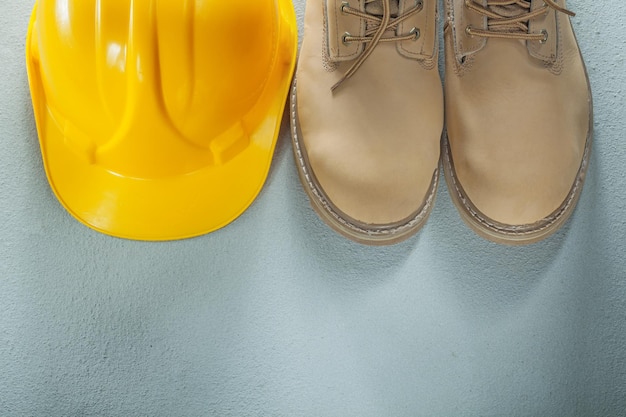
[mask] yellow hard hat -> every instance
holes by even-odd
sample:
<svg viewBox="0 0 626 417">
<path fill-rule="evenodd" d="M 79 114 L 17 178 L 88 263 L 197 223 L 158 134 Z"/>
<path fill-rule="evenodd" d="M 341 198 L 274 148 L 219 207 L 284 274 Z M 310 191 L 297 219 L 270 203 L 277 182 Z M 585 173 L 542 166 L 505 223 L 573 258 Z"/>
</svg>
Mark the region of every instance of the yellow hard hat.
<svg viewBox="0 0 626 417">
<path fill-rule="evenodd" d="M 83 223 L 101 232 L 119 237 L 143 240 L 167 240 L 192 237 L 213 231 L 233 221 L 251 204 L 262 188 L 268 173 L 295 64 L 298 33 L 292 0 L 117 0 L 95 1 L 73 0 L 38 0 L 31 19 L 26 47 L 28 72 L 35 117 L 47 176 L 57 197 L 70 213 Z"/>
</svg>

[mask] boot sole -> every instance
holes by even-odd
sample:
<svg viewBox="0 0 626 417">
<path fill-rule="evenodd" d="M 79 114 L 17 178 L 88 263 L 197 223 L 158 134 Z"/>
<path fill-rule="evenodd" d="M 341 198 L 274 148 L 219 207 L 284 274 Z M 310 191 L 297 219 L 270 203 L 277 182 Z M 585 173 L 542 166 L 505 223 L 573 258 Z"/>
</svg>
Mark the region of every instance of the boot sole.
<svg viewBox="0 0 626 417">
<path fill-rule="evenodd" d="M 401 242 L 412 236 L 423 227 L 429 216 L 435 201 L 439 178 L 438 174 L 439 168 L 434 172 L 428 194 L 423 204 L 414 214 L 403 220 L 392 224 L 376 225 L 362 223 L 352 218 L 334 206 L 317 180 L 311 168 L 305 148 L 300 142 L 301 134 L 297 112 L 297 82 L 294 77 L 291 93 L 290 115 L 293 149 L 300 180 L 313 208 L 322 220 L 336 232 L 345 237 L 361 244 L 376 246 L 389 245 Z"/>
</svg>

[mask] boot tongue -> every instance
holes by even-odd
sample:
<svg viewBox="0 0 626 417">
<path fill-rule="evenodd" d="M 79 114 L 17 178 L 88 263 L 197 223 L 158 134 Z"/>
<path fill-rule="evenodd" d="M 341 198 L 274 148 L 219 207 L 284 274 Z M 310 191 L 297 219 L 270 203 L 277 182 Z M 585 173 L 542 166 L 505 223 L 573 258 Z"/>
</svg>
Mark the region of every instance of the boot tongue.
<svg viewBox="0 0 626 417">
<path fill-rule="evenodd" d="M 504 17 L 511 17 L 518 16 L 528 11 L 528 10 L 516 4 L 511 5 L 501 6 L 490 6 L 491 10 L 496 13 Z"/>
<path fill-rule="evenodd" d="M 365 9 L 366 13 L 377 16 L 382 16 L 383 12 L 383 0 L 366 0 Z M 389 0 L 390 9 L 391 17 L 397 17 L 399 12 L 399 0 Z"/>
<path fill-rule="evenodd" d="M 490 6 L 491 10 L 501 16 L 507 18 L 520 16 L 525 14 L 529 12 L 529 10 L 517 4 L 511 4 L 513 5 L 494 6 Z M 490 30 L 496 31 L 509 32 L 522 32 L 521 28 L 513 26 L 503 26 L 499 28 L 491 28 Z M 527 24 L 529 22 L 523 22 Z"/>
</svg>

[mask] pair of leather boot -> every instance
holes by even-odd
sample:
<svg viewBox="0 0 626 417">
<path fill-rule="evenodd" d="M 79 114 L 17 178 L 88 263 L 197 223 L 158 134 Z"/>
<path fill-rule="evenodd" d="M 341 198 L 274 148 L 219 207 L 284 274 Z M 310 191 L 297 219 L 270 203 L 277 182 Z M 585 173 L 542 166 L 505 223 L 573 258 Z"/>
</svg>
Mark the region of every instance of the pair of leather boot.
<svg viewBox="0 0 626 417">
<path fill-rule="evenodd" d="M 408 238 L 424 225 L 433 206 L 438 186 L 440 160 L 444 169 L 448 189 L 463 219 L 481 236 L 500 243 L 517 244 L 536 242 L 558 229 L 572 213 L 581 191 L 590 154 L 592 110 L 589 82 L 564 0 L 445 0 L 445 98 L 438 69 L 437 0 L 307 0 L 305 32 L 291 98 L 290 113 L 294 150 L 300 178 L 315 210 L 336 232 L 365 244 L 391 244 Z"/>
</svg>

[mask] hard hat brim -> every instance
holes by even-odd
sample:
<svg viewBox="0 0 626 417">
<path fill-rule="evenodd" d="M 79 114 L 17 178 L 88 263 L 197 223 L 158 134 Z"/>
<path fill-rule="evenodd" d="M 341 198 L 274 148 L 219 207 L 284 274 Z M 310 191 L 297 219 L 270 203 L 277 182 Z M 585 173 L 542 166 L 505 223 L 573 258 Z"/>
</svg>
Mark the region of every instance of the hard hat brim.
<svg viewBox="0 0 626 417">
<path fill-rule="evenodd" d="M 153 241 L 182 239 L 202 235 L 219 229 L 235 220 L 250 206 L 262 189 L 268 174 L 278 136 L 294 68 L 297 48 L 297 26 L 292 4 L 289 0 L 280 0 L 281 36 L 285 41 L 281 46 L 262 101 L 266 107 L 265 118 L 249 133 L 250 145 L 226 163 L 214 165 L 183 175 L 169 178 L 147 179 L 121 176 L 89 161 L 67 145 L 64 132 L 48 107 L 36 53 L 33 49 L 32 41 L 36 12 L 32 15 L 28 31 L 26 46 L 28 76 L 37 128 L 46 175 L 53 191 L 63 206 L 80 222 L 102 233 L 122 238 Z"/>
</svg>

